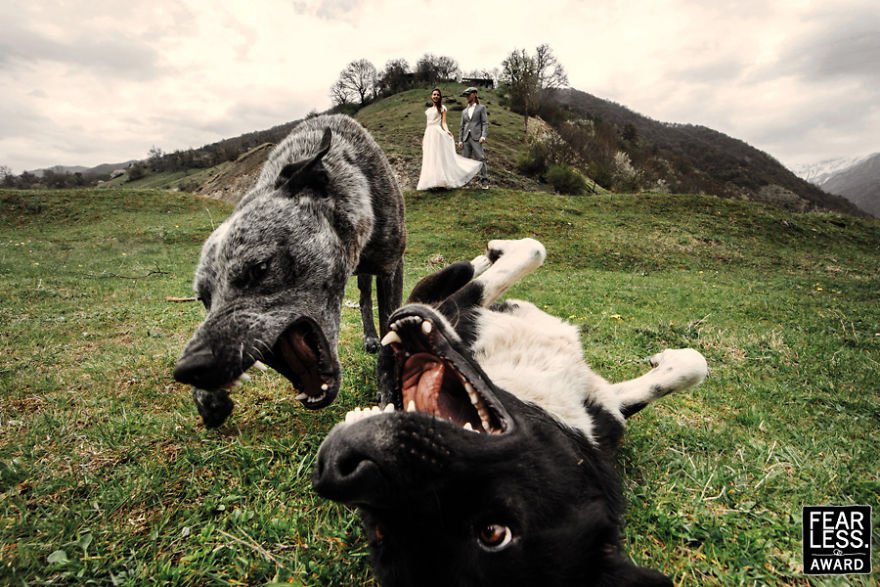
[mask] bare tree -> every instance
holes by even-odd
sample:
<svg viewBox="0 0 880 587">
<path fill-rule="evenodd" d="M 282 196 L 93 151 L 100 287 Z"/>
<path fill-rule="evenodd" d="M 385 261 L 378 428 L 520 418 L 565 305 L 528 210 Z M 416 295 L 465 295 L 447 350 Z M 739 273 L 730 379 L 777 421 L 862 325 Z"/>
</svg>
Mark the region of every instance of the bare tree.
<svg viewBox="0 0 880 587">
<path fill-rule="evenodd" d="M 368 98 L 376 97 L 378 89 L 376 68 L 366 58 L 350 62 L 342 71 L 337 82 L 331 89 L 331 95 L 335 99 L 344 95 L 348 98 L 357 97 L 361 105 L 365 104 Z"/>
<path fill-rule="evenodd" d="M 349 103 L 351 98 L 349 90 L 344 86 L 341 80 L 337 80 L 330 89 L 330 95 L 335 105 L 345 105 Z"/>
<path fill-rule="evenodd" d="M 460 73 L 460 69 L 458 63 L 452 58 L 445 56 L 441 56 L 436 59 L 436 69 L 439 80 L 452 80 L 457 78 Z"/>
<path fill-rule="evenodd" d="M 418 81 L 423 83 L 432 84 L 439 80 L 439 75 L 437 71 L 436 63 L 437 57 L 429 53 L 422 56 L 417 62 L 415 68 L 415 76 Z"/>
<path fill-rule="evenodd" d="M 458 64 L 453 58 L 445 56 L 438 56 L 428 53 L 420 58 L 416 64 L 415 70 L 415 74 L 418 81 L 430 84 L 443 80 L 449 80 L 456 79 L 460 73 L 460 69 Z"/>
<path fill-rule="evenodd" d="M 536 48 L 535 61 L 535 65 L 537 72 L 539 85 L 541 90 L 549 90 L 561 88 L 568 86 L 568 78 L 562 65 L 558 62 L 549 45 L 543 44 Z"/>
<path fill-rule="evenodd" d="M 149 150 L 147 159 L 150 166 L 154 171 L 163 171 L 164 169 L 163 161 L 164 153 L 162 149 L 157 146 L 153 145 Z"/>
<path fill-rule="evenodd" d="M 537 111 L 542 99 L 547 91 L 567 86 L 568 82 L 564 69 L 553 54 L 552 50 L 549 45 L 543 44 L 536 48 L 535 56 L 529 55 L 525 50 L 521 49 L 514 50 L 502 63 L 501 81 L 509 87 L 513 106 L 523 112 L 525 132 L 528 132 L 528 118 Z"/>
<path fill-rule="evenodd" d="M 525 131 L 528 132 L 528 117 L 534 111 L 540 88 L 538 73 L 536 67 L 536 60 L 527 54 L 524 49 L 516 49 L 502 63 L 502 80 L 509 88 L 511 99 L 515 106 L 523 111 Z"/>
<path fill-rule="evenodd" d="M 387 62 L 384 70 L 380 76 L 380 80 L 379 84 L 383 93 L 387 95 L 392 95 L 400 92 L 408 88 L 411 82 L 410 77 L 410 70 L 408 62 L 404 59 L 394 59 Z"/>
</svg>

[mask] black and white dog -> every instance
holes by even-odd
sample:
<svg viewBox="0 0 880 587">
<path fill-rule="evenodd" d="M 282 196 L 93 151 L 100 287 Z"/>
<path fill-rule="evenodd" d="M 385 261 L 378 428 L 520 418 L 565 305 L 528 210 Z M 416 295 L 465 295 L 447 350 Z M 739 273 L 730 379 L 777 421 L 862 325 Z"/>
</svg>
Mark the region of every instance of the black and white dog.
<svg viewBox="0 0 880 587">
<path fill-rule="evenodd" d="M 299 391 L 298 399 L 308 408 L 319 409 L 333 401 L 340 387 L 341 372 L 336 350 L 345 282 L 357 273 L 366 348 L 375 352 L 379 347 L 371 305 L 372 276 L 376 275 L 380 334 L 385 334 L 389 316 L 401 304 L 405 237 L 403 198 L 385 155 L 364 128 L 348 116 L 318 116 L 302 122 L 270 154 L 255 187 L 242 197 L 234 213 L 213 232 L 204 244 L 194 280 L 195 291 L 209 312 L 186 346 L 174 369 L 174 379 L 194 386 L 193 398 L 207 427 L 222 425 L 233 408 L 228 389 L 257 361 L 264 362 L 288 378 Z"/>
<path fill-rule="evenodd" d="M 621 551 L 622 487 L 613 459 L 627 418 L 657 398 L 701 383 L 708 373 L 705 358 L 693 349 L 666 350 L 652 357 L 653 370 L 633 380 L 612 384 L 591 371 L 584 361 L 577 328 L 521 300 L 492 305 L 507 288 L 542 264 L 546 253 L 539 241 L 490 241 L 487 254 L 467 263 L 456 263 L 418 282 L 407 305 L 393 314 L 382 352 L 392 353 L 395 389 L 387 407 L 352 411 L 330 433 L 320 448 L 312 482 L 319 495 L 360 508 L 370 544 L 374 569 L 382 586 L 514 586 L 672 585 L 660 572 L 635 566 Z"/>
</svg>

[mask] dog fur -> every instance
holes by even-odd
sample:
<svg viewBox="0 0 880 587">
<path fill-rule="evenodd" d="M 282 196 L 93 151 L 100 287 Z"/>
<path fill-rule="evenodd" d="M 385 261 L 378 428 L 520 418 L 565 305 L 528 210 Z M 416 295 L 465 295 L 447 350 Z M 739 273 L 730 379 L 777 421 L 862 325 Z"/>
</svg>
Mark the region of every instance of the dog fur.
<svg viewBox="0 0 880 587">
<path fill-rule="evenodd" d="M 203 247 L 194 280 L 195 291 L 209 312 L 185 348 L 174 370 L 175 379 L 194 386 L 193 398 L 207 427 L 220 426 L 234 407 L 228 391 L 248 368 L 260 360 L 286 376 L 300 392 L 297 398 L 309 409 L 320 409 L 334 400 L 342 380 L 337 352 L 341 307 L 347 279 L 357 273 L 366 349 L 376 352 L 379 345 L 372 312 L 372 276 L 376 276 L 380 334 L 385 334 L 389 316 L 401 303 L 405 238 L 403 198 L 386 157 L 367 131 L 351 118 L 339 115 L 314 117 L 301 123 L 271 153 L 254 187 L 242 197 L 233 214 L 210 235 Z"/>
<path fill-rule="evenodd" d="M 701 383 L 709 371 L 702 355 L 693 349 L 666 350 L 649 359 L 654 368 L 634 380 L 612 384 L 590 370 L 584 361 L 577 328 L 521 300 L 494 304 L 507 288 L 542 264 L 546 251 L 536 240 L 490 241 L 487 254 L 466 263 L 457 263 L 422 280 L 414 289 L 408 304 L 393 314 L 382 352 L 391 353 L 394 387 L 387 407 L 353 411 L 331 431 L 320 448 L 312 484 L 326 498 L 360 507 L 371 549 L 374 570 L 383 587 L 411 585 L 508 586 L 672 585 L 662 573 L 634 565 L 621 551 L 620 528 L 623 505 L 621 482 L 613 460 L 628 418 L 659 397 Z"/>
</svg>

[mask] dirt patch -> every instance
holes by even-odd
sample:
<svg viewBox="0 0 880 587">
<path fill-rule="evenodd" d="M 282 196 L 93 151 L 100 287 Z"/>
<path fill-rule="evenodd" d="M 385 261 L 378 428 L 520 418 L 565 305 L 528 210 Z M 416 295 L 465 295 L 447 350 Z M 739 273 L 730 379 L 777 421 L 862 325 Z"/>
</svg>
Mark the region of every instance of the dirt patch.
<svg viewBox="0 0 880 587">
<path fill-rule="evenodd" d="M 265 143 L 239 156 L 234 162 L 221 167 L 219 171 L 208 179 L 199 189 L 197 193 L 201 195 L 235 204 L 239 201 L 244 194 L 254 186 L 261 172 L 269 153 L 274 145 L 270 143 Z"/>
</svg>

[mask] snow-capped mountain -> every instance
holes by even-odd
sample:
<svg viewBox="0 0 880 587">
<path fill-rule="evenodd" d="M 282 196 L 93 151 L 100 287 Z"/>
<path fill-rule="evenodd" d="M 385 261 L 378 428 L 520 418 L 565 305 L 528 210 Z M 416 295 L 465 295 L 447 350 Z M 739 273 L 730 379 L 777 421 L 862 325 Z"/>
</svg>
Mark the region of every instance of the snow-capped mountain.
<svg viewBox="0 0 880 587">
<path fill-rule="evenodd" d="M 794 171 L 797 175 L 820 187 L 826 192 L 842 196 L 849 200 L 863 210 L 876 217 L 880 217 L 880 152 L 867 156 L 845 159 L 833 159 L 810 165 L 802 166 Z"/>
<path fill-rule="evenodd" d="M 859 157 L 837 158 L 824 160 L 820 162 L 809 164 L 799 166 L 793 170 L 795 174 L 813 184 L 822 187 L 833 175 L 859 164 L 871 156 L 857 156 Z"/>
</svg>

